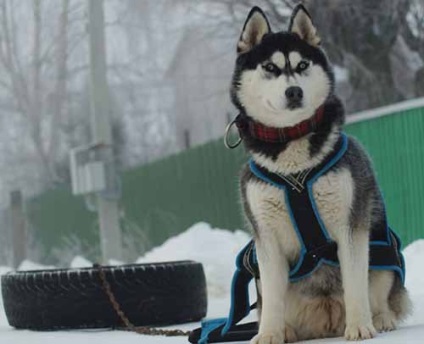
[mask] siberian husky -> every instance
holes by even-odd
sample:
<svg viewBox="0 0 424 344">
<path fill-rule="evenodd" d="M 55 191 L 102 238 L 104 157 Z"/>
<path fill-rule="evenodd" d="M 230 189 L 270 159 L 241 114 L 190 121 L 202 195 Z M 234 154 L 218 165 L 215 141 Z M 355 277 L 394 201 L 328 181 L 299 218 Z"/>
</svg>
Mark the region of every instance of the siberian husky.
<svg viewBox="0 0 424 344">
<path fill-rule="evenodd" d="M 248 165 L 242 170 L 240 182 L 241 193 L 245 214 L 254 234 L 260 276 L 257 280 L 260 324 L 258 334 L 251 340 L 252 344 L 278 344 L 301 340 L 344 335 L 347 340 L 359 340 L 373 338 L 377 332 L 393 330 L 409 313 L 410 301 L 401 279 L 395 270 L 371 270 L 369 265 L 370 249 L 370 237 L 377 226 L 386 220 L 384 205 L 369 158 L 357 141 L 348 136 L 348 147 L 342 158 L 314 182 L 311 190 L 317 210 L 330 238 L 337 244 L 338 265 L 321 264 L 308 276 L 296 282 L 289 280 L 290 271 L 302 254 L 302 247 L 283 190 L 257 177 Z M 320 45 L 321 40 L 309 14 L 300 4 L 294 10 L 288 31 L 272 33 L 264 12 L 258 7 L 253 8 L 247 18 L 237 45 L 237 58 L 231 89 L 232 100 L 243 119 L 253 125 L 253 130 L 240 129 L 243 141 L 255 165 L 292 182 L 294 187 L 303 183 L 298 177 L 318 166 L 333 152 L 341 136 L 344 122 L 344 109 L 334 90 L 334 75 L 330 64 Z M 286 127 L 299 132 L 286 138 L 276 137 L 275 132 Z M 317 109 L 324 109 L 321 119 L 316 119 Z M 272 137 L 267 141 L 267 129 Z"/>
</svg>

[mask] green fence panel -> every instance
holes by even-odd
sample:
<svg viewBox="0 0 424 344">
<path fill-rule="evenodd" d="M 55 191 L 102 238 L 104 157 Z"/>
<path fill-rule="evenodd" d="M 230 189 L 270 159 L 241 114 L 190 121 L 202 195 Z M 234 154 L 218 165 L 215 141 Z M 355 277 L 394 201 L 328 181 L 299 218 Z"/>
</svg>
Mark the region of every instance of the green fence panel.
<svg viewBox="0 0 424 344">
<path fill-rule="evenodd" d="M 366 148 L 373 161 L 379 182 L 385 198 L 388 217 L 391 226 L 400 236 L 404 245 L 419 238 L 424 238 L 424 153 L 424 108 L 403 111 L 395 115 L 388 116 L 349 125 L 346 129 L 348 133 L 358 138 Z"/>
<path fill-rule="evenodd" d="M 238 193 L 237 186 L 238 172 L 241 165 L 246 158 L 241 151 L 230 151 L 223 148 L 222 140 L 219 140 L 187 151 L 144 167 L 130 171 L 125 176 L 123 180 L 123 202 L 127 218 L 131 221 L 140 224 L 142 230 L 146 232 L 152 246 L 161 243 L 170 236 L 180 233 L 197 221 L 205 221 L 222 228 L 241 228 L 241 221 L 240 210 L 238 206 Z"/>
<path fill-rule="evenodd" d="M 138 239 L 143 232 L 144 247 L 148 249 L 165 241 L 168 237 L 180 233 L 198 221 L 205 221 L 217 227 L 229 229 L 245 228 L 238 193 L 238 174 L 241 166 L 248 159 L 243 149 L 227 150 L 220 139 L 156 162 L 123 173 L 123 190 L 121 222 L 126 233 Z M 346 131 L 359 139 L 366 148 L 373 160 L 379 181 L 385 197 L 390 224 L 400 235 L 405 244 L 424 236 L 424 199 L 424 183 L 423 179 L 424 165 L 424 107 L 404 111 L 391 115 L 348 125 Z M 98 227 L 95 214 L 86 210 L 83 199 L 73 197 L 69 190 L 61 189 L 48 192 L 32 200 L 29 205 L 30 220 L 34 228 L 47 257 L 51 257 L 51 250 L 64 244 L 64 240 L 71 235 L 77 235 L 87 247 L 98 246 Z M 99 251 L 91 249 L 87 256 L 93 260 Z"/>
<path fill-rule="evenodd" d="M 81 250 L 93 259 L 99 258 L 99 237 L 98 222 L 96 214 L 88 211 L 82 197 L 77 197 L 73 196 L 70 189 L 66 188 L 61 188 L 47 192 L 36 198 L 30 201 L 27 207 L 27 211 L 31 226 L 33 237 L 42 248 L 42 261 L 48 263 L 54 263 L 56 259 L 53 254 L 62 254 L 54 249 L 67 249 Z M 81 245 L 81 247 L 68 247 L 77 244 Z M 73 239 L 78 238 L 78 243 Z"/>
</svg>

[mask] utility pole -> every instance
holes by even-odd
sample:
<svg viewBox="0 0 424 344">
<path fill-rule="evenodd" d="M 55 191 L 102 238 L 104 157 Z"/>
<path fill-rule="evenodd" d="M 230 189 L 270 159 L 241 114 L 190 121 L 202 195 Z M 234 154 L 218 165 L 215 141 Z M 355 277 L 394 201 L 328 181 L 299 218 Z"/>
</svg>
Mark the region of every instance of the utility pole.
<svg viewBox="0 0 424 344">
<path fill-rule="evenodd" d="M 117 187 L 117 179 L 113 149 L 113 140 L 111 126 L 111 113 L 110 100 L 107 79 L 106 57 L 104 23 L 103 0 L 88 0 L 89 12 L 89 23 L 88 27 L 89 33 L 90 57 L 90 87 L 91 109 L 91 120 L 92 136 L 95 145 L 98 145 L 96 153 L 101 161 L 105 164 L 106 178 L 106 188 L 105 192 L 99 192 L 96 196 L 96 202 L 99 219 L 101 246 L 103 263 L 107 263 L 111 259 L 122 260 L 122 247 L 121 230 L 119 224 L 119 214 L 118 201 L 119 196 L 116 191 L 114 196 L 110 196 Z"/>
</svg>

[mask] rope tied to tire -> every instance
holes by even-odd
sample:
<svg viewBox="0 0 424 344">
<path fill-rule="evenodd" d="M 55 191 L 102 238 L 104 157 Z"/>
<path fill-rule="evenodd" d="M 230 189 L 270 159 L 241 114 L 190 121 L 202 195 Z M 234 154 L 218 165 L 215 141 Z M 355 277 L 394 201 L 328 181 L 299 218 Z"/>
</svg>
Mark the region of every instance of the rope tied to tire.
<svg viewBox="0 0 424 344">
<path fill-rule="evenodd" d="M 125 326 L 124 330 L 137 333 L 142 335 L 157 336 L 166 336 L 170 337 L 181 336 L 189 336 L 192 331 L 185 331 L 178 329 L 172 330 L 168 330 L 160 329 L 152 327 L 144 326 L 136 326 L 131 322 L 122 309 L 113 292 L 110 284 L 107 279 L 105 272 L 102 265 L 98 264 L 95 264 L 92 266 L 98 270 L 100 279 L 102 284 L 102 287 L 106 294 L 113 308 L 118 316 Z"/>
</svg>

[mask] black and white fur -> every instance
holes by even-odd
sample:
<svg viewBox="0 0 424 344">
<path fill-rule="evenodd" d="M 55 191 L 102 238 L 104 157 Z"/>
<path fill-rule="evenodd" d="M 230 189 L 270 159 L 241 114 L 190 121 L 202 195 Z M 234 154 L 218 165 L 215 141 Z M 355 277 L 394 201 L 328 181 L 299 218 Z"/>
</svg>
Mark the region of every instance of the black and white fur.
<svg viewBox="0 0 424 344">
<path fill-rule="evenodd" d="M 297 261 L 300 251 L 300 245 L 288 214 L 283 191 L 258 180 L 246 166 L 241 175 L 241 193 L 246 216 L 254 232 L 261 278 L 257 282 L 259 302 L 260 325 L 258 335 L 252 339 L 252 344 L 278 344 L 306 339 L 344 335 L 347 340 L 360 340 L 374 337 L 377 331 L 392 331 L 410 310 L 409 298 L 397 275 L 390 271 L 368 271 L 369 234 L 384 215 L 384 206 L 369 158 L 357 141 L 349 137 L 349 148 L 345 155 L 333 168 L 314 183 L 313 192 L 319 212 L 332 239 L 337 242 L 340 268 L 324 265 L 307 278 L 292 284 L 288 279 L 290 265 Z M 268 126 L 281 128 L 291 126 L 311 117 L 319 106 L 326 104 L 325 118 L 314 133 L 288 143 L 267 143 L 248 136 L 244 137 L 245 145 L 256 163 L 271 171 L 287 175 L 317 166 L 333 149 L 344 122 L 343 106 L 334 93 L 334 76 L 326 55 L 320 47 L 320 39 L 308 13 L 301 4 L 294 11 L 288 32 L 272 33 L 265 15 L 258 7 L 253 8 L 246 21 L 237 46 L 238 54 L 231 90 L 232 102 L 242 113 L 254 120 Z M 297 93 L 295 97 L 287 90 L 294 87 Z"/>
</svg>

